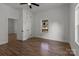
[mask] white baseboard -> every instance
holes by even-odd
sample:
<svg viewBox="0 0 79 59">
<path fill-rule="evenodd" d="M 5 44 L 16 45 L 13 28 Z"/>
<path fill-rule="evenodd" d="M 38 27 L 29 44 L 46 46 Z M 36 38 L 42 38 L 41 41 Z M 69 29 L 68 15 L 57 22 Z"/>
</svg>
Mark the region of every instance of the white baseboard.
<svg viewBox="0 0 79 59">
<path fill-rule="evenodd" d="M 3 41 L 5 42 L 0 42 L 0 45 L 7 44 L 9 42 L 7 41 Z"/>
<path fill-rule="evenodd" d="M 62 42 L 68 43 L 70 42 L 59 40 L 54 40 L 53 38 L 47 37 L 37 36 L 33 36 L 35 37 L 42 38 L 46 39 L 51 40 Z"/>
</svg>

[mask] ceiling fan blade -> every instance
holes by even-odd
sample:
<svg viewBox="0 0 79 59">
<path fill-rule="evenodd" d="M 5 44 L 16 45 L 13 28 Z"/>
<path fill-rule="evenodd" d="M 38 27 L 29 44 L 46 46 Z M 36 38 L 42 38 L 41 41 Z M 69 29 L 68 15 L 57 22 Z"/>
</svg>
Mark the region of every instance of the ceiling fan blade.
<svg viewBox="0 0 79 59">
<path fill-rule="evenodd" d="M 27 3 L 20 3 L 20 5 L 29 4 Z"/>
<path fill-rule="evenodd" d="M 32 5 L 39 6 L 39 4 L 35 3 L 31 3 Z"/>
</svg>

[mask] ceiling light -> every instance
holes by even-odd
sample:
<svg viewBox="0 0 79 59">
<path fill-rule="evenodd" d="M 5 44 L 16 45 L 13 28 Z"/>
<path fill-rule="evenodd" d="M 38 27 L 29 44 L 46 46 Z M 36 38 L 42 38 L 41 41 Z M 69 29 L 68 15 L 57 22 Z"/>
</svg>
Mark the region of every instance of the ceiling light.
<svg viewBox="0 0 79 59">
<path fill-rule="evenodd" d="M 28 3 L 28 5 L 31 5 L 31 3 Z"/>
</svg>

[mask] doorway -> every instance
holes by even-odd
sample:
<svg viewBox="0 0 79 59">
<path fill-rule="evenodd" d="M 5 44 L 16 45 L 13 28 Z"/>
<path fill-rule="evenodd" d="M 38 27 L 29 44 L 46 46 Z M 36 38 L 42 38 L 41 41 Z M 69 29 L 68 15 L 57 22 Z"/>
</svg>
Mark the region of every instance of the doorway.
<svg viewBox="0 0 79 59">
<path fill-rule="evenodd" d="M 8 45 L 12 47 L 14 46 L 15 48 L 17 37 L 15 29 L 16 27 L 15 28 L 16 24 L 16 19 L 10 18 L 8 18 Z"/>
</svg>

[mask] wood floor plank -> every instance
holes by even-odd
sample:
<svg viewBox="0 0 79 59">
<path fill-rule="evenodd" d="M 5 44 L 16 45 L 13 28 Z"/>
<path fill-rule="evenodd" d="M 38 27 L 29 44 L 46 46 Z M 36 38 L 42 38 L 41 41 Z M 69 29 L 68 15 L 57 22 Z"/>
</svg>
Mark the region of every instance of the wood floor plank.
<svg viewBox="0 0 79 59">
<path fill-rule="evenodd" d="M 32 38 L 31 38 L 27 40 L 22 42 L 23 41 L 20 41 L 16 40 L 16 44 L 17 43 L 16 45 L 13 40 L 13 43 L 11 40 L 10 43 L 2 45 L 0 45 L 0 55 L 3 56 L 74 56 L 74 55 L 69 44 L 69 43 L 60 42 L 56 41 L 50 40 L 39 38 L 34 37 Z M 12 39 L 16 39 L 14 36 L 13 38 L 11 34 Z"/>
</svg>

